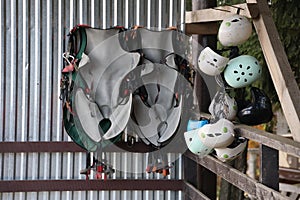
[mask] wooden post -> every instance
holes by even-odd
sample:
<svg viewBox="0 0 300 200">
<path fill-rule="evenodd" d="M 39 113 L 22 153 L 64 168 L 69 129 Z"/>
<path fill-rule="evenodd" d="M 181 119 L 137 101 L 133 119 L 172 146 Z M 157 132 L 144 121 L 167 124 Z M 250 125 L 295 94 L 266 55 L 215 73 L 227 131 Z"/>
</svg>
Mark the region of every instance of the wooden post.
<svg viewBox="0 0 300 200">
<path fill-rule="evenodd" d="M 196 163 L 197 167 L 197 172 L 196 176 L 197 180 L 197 183 L 196 187 L 204 194 L 210 199 L 216 199 L 216 175 L 210 171 Z M 210 96 L 207 87 L 204 82 L 199 73 L 197 73 L 196 76 L 195 86 L 196 90 L 196 94 L 198 101 L 199 108 L 202 112 L 207 111 L 210 101 Z M 193 40 L 197 41 L 204 46 L 209 46 L 212 48 L 216 48 L 216 35 L 193 35 Z M 192 0 L 192 9 L 194 10 L 203 9 L 216 6 L 216 1 L 208 0 Z M 193 64 L 197 64 L 197 59 L 199 55 L 198 54 L 199 50 L 193 48 Z M 185 168 L 187 167 L 189 166 L 185 166 Z"/>
<path fill-rule="evenodd" d="M 282 44 L 277 30 L 272 18 L 270 10 L 268 4 L 266 0 L 258 0 L 257 3 L 259 10 L 260 15 L 256 18 L 253 21 L 263 52 L 265 58 L 277 93 L 284 113 L 286 118 L 293 137 L 295 141 L 300 141 L 300 102 L 299 104 L 300 96 L 300 91 L 287 58 L 284 48 Z M 248 3 L 253 3 L 253 0 L 247 0 Z"/>
<path fill-rule="evenodd" d="M 260 172 L 260 182 L 265 185 L 277 191 L 279 191 L 279 171 L 278 173 L 279 167 L 279 157 L 278 150 L 272 148 L 264 145 L 260 145 L 260 157 L 261 161 Z"/>
<path fill-rule="evenodd" d="M 185 181 L 198 189 L 199 189 L 197 185 L 197 172 L 198 164 L 193 161 L 185 156 L 183 156 L 183 169 L 184 179 Z M 190 199 L 186 194 L 185 196 L 185 200 L 190 200 Z"/>
<path fill-rule="evenodd" d="M 233 200 L 231 199 L 237 200 L 241 200 L 245 198 L 244 195 L 244 191 L 241 190 L 237 187 L 231 184 L 224 179 L 221 179 L 220 195 L 219 199 L 222 200 Z M 247 163 L 247 147 L 244 152 L 234 160 L 228 163 L 231 166 L 243 173 L 247 172 L 246 171 Z"/>
</svg>

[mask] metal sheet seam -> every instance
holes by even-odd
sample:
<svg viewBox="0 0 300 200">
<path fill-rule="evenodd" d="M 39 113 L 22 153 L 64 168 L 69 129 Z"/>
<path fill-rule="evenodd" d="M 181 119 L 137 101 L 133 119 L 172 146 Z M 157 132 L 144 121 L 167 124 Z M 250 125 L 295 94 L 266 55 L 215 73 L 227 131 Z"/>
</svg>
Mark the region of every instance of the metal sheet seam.
<svg viewBox="0 0 300 200">
<path fill-rule="evenodd" d="M 9 107 L 8 105 L 9 110 L 8 125 L 8 133 L 10 133 L 8 136 L 8 140 L 11 141 L 15 140 L 15 116 L 16 108 L 15 101 L 16 97 L 15 80 L 15 67 L 16 69 L 15 54 L 16 49 L 15 46 L 16 37 L 15 34 L 15 19 L 14 14 L 16 13 L 15 10 L 15 1 L 11 1 L 10 10 L 11 15 L 10 24 L 10 63 L 10 82 L 9 84 L 13 87 L 10 87 L 9 96 L 9 101 L 8 99 Z"/>
<path fill-rule="evenodd" d="M 185 28 L 184 24 L 185 16 L 185 0 L 181 0 L 181 7 L 180 5 L 181 11 L 180 9 L 181 13 L 180 11 L 181 15 L 180 14 L 181 18 L 180 16 L 180 23 L 179 21 L 180 25 L 180 29 L 184 31 L 184 26 Z"/>
<path fill-rule="evenodd" d="M 129 7 L 128 0 L 125 0 L 125 16 L 128 16 L 129 11 Z M 128 18 L 125 17 L 125 27 L 128 27 L 129 26 L 129 22 Z"/>
<path fill-rule="evenodd" d="M 103 8 L 102 13 L 103 11 L 102 15 L 103 19 L 102 18 L 103 22 L 103 27 L 105 30 L 106 26 L 106 0 L 103 0 Z"/>
<path fill-rule="evenodd" d="M 94 27 L 95 27 L 95 16 L 94 18 L 95 14 L 95 1 L 93 0 L 91 0 L 91 26 Z"/>
<path fill-rule="evenodd" d="M 136 3 L 136 24 L 139 25 L 140 25 L 140 0 L 137 0 Z"/>
<path fill-rule="evenodd" d="M 3 75 L 4 65 L 2 65 L 3 61 L 3 55 L 2 55 L 4 50 L 2 50 L 2 37 L 3 39 L 2 31 L 3 33 L 2 27 L 2 23 L 0 26 L 0 46 L 1 50 L 0 61 L 0 85 L 1 83 L 0 89 L 0 112 L 1 114 L 4 113 L 4 108 L 2 98 L 3 100 L 3 89 L 2 89 L 4 84 L 1 84 L 4 82 L 3 79 Z M 3 140 L 4 136 L 4 132 L 2 128 L 3 128 L 4 122 L 5 121 L 2 121 L 0 127 L 0 140 Z M 1 23 L 2 21 L 2 8 L 0 9 L 0 13 Z M 2 7 L 2 0 L 0 0 L 0 6 Z"/>
<path fill-rule="evenodd" d="M 82 0 L 79 0 L 79 23 L 82 24 L 83 24 L 83 16 L 84 12 L 83 14 L 84 9 L 83 8 L 83 4 Z"/>
<path fill-rule="evenodd" d="M 51 111 L 50 100 L 51 91 L 50 78 L 50 72 L 51 74 L 50 68 L 51 60 L 50 55 L 52 55 L 51 50 L 50 40 L 51 34 L 51 29 L 50 25 L 51 25 L 50 1 L 47 1 L 47 6 L 46 4 L 47 9 L 46 14 L 47 17 L 46 22 L 47 20 L 46 30 L 47 34 L 46 35 L 46 76 L 45 90 L 46 90 L 45 101 L 45 106 L 44 110 L 45 114 L 45 126 L 44 130 L 45 136 L 45 141 L 49 141 L 50 139 L 50 124 L 49 126 L 50 120 Z"/>
<path fill-rule="evenodd" d="M 58 56 L 57 62 L 55 67 L 57 67 L 57 75 L 58 75 L 56 88 L 57 94 L 54 96 L 59 97 L 60 86 L 59 82 L 61 77 L 60 71 L 61 73 L 62 57 L 62 43 L 63 43 L 61 38 L 63 37 L 62 28 L 62 22 L 61 24 L 62 16 L 62 0 L 59 0 L 58 3 L 58 20 L 57 18 L 58 24 L 58 48 L 57 52 Z M 59 141 L 59 136 L 62 131 L 61 130 L 61 126 L 59 126 L 61 123 L 61 117 L 57 117 L 60 116 L 61 116 L 61 103 L 58 97 L 57 99 L 55 100 L 58 106 L 56 112 L 58 116 L 55 117 L 57 126 L 56 129 L 54 129 L 56 133 L 56 140 Z"/>
<path fill-rule="evenodd" d="M 69 8 L 70 12 L 70 16 L 69 14 L 70 20 L 69 18 L 70 22 L 69 20 L 70 26 L 70 28 L 74 27 L 73 21 L 74 11 L 74 1 L 72 0 L 70 0 L 70 10 Z"/>
<path fill-rule="evenodd" d="M 148 3 L 147 10 L 147 28 L 150 29 L 151 27 L 151 21 L 150 17 L 151 11 L 151 0 L 148 0 L 147 3 Z"/>
<path fill-rule="evenodd" d="M 39 127 L 38 129 L 39 121 L 39 107 L 38 109 L 39 103 L 39 90 L 40 84 L 38 74 L 40 65 L 39 60 L 40 51 L 39 41 L 40 43 L 39 32 L 40 28 L 39 24 L 40 15 L 39 4 L 39 0 L 35 0 L 34 9 L 35 16 L 34 17 L 34 42 L 34 55 L 35 53 L 34 62 L 34 66 L 30 66 L 31 70 L 33 70 L 33 82 L 32 80 L 33 86 L 33 101 L 31 102 L 31 106 L 33 107 L 31 120 L 32 124 L 32 141 L 36 141 L 38 137 L 38 133 Z"/>
<path fill-rule="evenodd" d="M 22 9 L 23 12 L 22 19 L 23 17 L 22 26 L 23 24 L 22 29 L 23 34 L 22 37 L 22 50 L 23 54 L 22 71 L 22 94 L 21 99 L 22 97 L 21 104 L 21 127 L 21 141 L 25 141 L 25 137 L 26 129 L 25 131 L 26 121 L 26 110 L 25 106 L 26 102 L 26 86 L 25 88 L 26 82 L 26 75 L 28 71 L 29 64 L 27 62 L 27 57 L 26 40 L 27 36 L 26 25 L 27 14 L 26 9 Z M 23 1 L 23 8 L 26 8 L 26 1 Z M 1 39 L 1 35 L 0 37 Z"/>
<path fill-rule="evenodd" d="M 169 12 L 169 26 L 171 27 L 172 26 L 173 18 L 173 0 L 170 0 L 169 5 L 169 9 L 170 7 Z"/>
<path fill-rule="evenodd" d="M 161 21 L 162 17 L 162 0 L 159 0 L 158 3 L 158 29 L 161 30 L 162 26 L 162 19 Z"/>
<path fill-rule="evenodd" d="M 113 13 L 114 17 L 113 26 L 119 25 L 118 24 L 117 20 L 118 14 L 118 7 L 117 0 L 114 0 L 114 10 L 113 8 L 114 12 Z"/>
</svg>

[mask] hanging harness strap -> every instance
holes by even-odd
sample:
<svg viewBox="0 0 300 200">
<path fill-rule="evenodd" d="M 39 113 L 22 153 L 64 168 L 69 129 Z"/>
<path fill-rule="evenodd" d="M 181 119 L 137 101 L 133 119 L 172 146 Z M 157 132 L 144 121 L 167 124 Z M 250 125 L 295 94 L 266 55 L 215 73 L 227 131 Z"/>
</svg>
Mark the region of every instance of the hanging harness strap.
<svg viewBox="0 0 300 200">
<path fill-rule="evenodd" d="M 140 75 L 139 85 L 135 89 L 133 99 L 133 110 L 130 123 L 134 130 L 143 140 L 147 140 L 146 144 L 151 144 L 158 147 L 167 141 L 175 134 L 180 122 L 182 111 L 183 100 L 182 95 L 179 90 L 180 83 L 179 78 L 181 76 L 180 72 L 185 72 L 183 69 L 183 65 L 187 63 L 180 56 L 184 57 L 181 46 L 177 44 L 178 42 L 177 30 L 154 31 L 142 28 L 134 29 L 130 35 L 135 37 L 140 42 L 136 43 L 130 44 L 131 49 L 129 50 L 141 53 L 142 58 L 136 73 Z"/>
<path fill-rule="evenodd" d="M 69 70 L 63 69 L 62 88 L 61 97 L 65 105 L 68 103 L 70 109 L 64 109 L 64 112 L 73 117 L 71 119 L 64 118 L 65 127 L 76 127 L 74 128 L 68 128 L 67 132 L 78 145 L 83 146 L 88 150 L 93 151 L 96 149 L 99 142 L 104 143 L 110 139 L 116 138 L 125 128 L 130 115 L 132 94 L 123 95 L 127 92 L 120 91 L 120 85 L 125 76 L 136 66 L 139 61 L 139 54 L 126 52 L 122 47 L 119 41 L 119 33 L 125 30 L 119 27 L 104 30 L 91 28 L 84 26 L 77 26 L 70 32 L 68 52 L 64 54 L 68 66 L 72 64 L 75 66 Z"/>
</svg>

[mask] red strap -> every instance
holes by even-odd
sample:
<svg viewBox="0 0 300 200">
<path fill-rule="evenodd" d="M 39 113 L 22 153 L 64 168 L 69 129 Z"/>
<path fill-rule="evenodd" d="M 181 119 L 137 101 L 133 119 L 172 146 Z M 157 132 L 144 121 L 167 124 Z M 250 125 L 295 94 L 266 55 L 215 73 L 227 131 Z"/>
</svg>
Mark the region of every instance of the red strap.
<svg viewBox="0 0 300 200">
<path fill-rule="evenodd" d="M 66 66 L 62 71 L 62 72 L 66 73 L 74 71 L 74 64 L 70 64 Z"/>
</svg>

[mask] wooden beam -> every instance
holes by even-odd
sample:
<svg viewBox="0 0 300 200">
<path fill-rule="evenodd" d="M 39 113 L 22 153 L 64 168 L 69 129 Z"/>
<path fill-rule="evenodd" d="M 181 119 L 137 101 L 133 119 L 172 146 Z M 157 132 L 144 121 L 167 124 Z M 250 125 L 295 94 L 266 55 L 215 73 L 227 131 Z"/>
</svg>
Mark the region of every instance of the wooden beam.
<svg viewBox="0 0 300 200">
<path fill-rule="evenodd" d="M 217 23 L 213 22 L 210 22 L 206 23 L 198 23 L 186 24 L 185 27 L 185 34 L 190 35 L 194 34 L 203 35 L 216 35 L 218 33 L 218 29 L 219 25 Z"/>
<path fill-rule="evenodd" d="M 107 190 L 116 190 L 120 191 L 127 190 L 166 190 L 179 191 L 184 188 L 184 180 L 132 180 L 128 179 L 124 180 L 119 180 L 115 179 L 113 180 L 77 180 L 10 180 L 0 181 L 0 192 L 30 192 L 53 191 L 83 191 L 92 190 L 96 191 Z"/>
<path fill-rule="evenodd" d="M 186 182 L 184 184 L 184 188 L 183 190 L 185 194 L 185 195 L 189 197 L 189 199 L 194 200 L 207 200 L 211 199 L 209 198 L 202 193 L 200 191 L 190 184 Z"/>
<path fill-rule="evenodd" d="M 232 14 L 237 13 L 238 8 L 240 8 L 240 14 L 249 18 L 256 18 L 259 14 L 256 3 L 242 3 L 244 4 L 239 4 L 232 6 L 222 6 L 214 8 L 205 9 L 194 11 L 192 11 L 186 12 L 185 21 L 186 24 L 197 23 L 201 23 L 212 22 L 221 21 L 225 18 L 232 15 Z"/>
<path fill-rule="evenodd" d="M 293 137 L 295 141 L 300 141 L 300 102 L 299 104 L 300 96 L 300 91 L 294 76 L 286 54 L 284 48 L 282 44 L 277 30 L 272 18 L 270 9 L 266 1 L 261 0 L 257 2 L 260 14 L 258 18 L 253 19 L 253 21 L 263 52 L 265 58 L 277 93 L 284 113 L 286 118 Z"/>
<path fill-rule="evenodd" d="M 65 142 L 0 142 L 0 152 L 3 153 L 18 153 L 22 152 L 27 153 L 39 153 L 46 152 L 50 153 L 59 152 L 87 152 L 73 142 L 69 142 L 63 141 Z M 124 152 L 145 153 L 154 151 L 158 149 L 156 149 L 141 142 L 136 142 L 133 146 L 129 146 L 126 142 L 118 142 L 116 143 L 111 145 L 104 148 L 103 150 L 107 152 Z M 170 148 L 170 153 L 181 153 L 185 150 L 184 149 L 178 148 L 172 148 L 171 150 Z"/>
<path fill-rule="evenodd" d="M 241 200 L 244 199 L 244 191 L 241 190 L 227 181 L 223 179 L 221 179 L 220 192 L 219 199 L 222 200 L 228 199 L 229 200 L 233 199 L 237 200 Z M 235 160 L 228 162 L 227 163 L 227 164 L 243 173 L 246 173 L 247 165 L 247 146 L 246 148 L 241 155 L 236 158 Z"/>
<path fill-rule="evenodd" d="M 184 155 L 193 160 L 199 164 L 205 167 L 226 180 L 237 187 L 258 199 L 271 199 L 282 200 L 286 200 L 289 198 L 274 190 L 264 185 L 256 180 L 251 178 L 245 174 L 211 156 L 207 156 L 203 158 L 198 158 L 200 157 L 190 152 L 186 152 Z"/>
<path fill-rule="evenodd" d="M 0 152 L 5 153 L 18 153 L 22 152 L 29 153 L 35 152 L 39 153 L 44 152 L 85 152 L 85 150 L 80 147 L 73 142 L 0 142 Z"/>
<path fill-rule="evenodd" d="M 243 137 L 250 139 L 265 145 L 272 148 L 285 152 L 291 155 L 293 155 L 297 157 L 300 157 L 300 143 L 284 137 L 266 132 L 249 126 L 243 125 L 236 125 L 235 128 L 236 132 Z"/>
<path fill-rule="evenodd" d="M 300 171 L 299 169 L 295 169 L 283 167 L 279 167 L 279 177 L 281 181 L 287 183 L 291 184 L 295 184 L 300 182 Z M 299 189 L 300 191 L 300 188 Z"/>
</svg>

